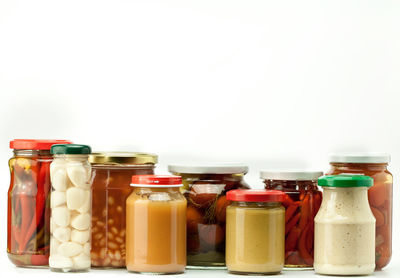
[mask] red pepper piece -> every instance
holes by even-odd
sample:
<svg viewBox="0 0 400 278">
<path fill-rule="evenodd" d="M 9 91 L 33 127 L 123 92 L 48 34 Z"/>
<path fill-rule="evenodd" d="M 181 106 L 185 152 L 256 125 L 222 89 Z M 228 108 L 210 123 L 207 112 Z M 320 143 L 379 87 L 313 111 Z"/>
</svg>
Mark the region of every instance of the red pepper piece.
<svg viewBox="0 0 400 278">
<path fill-rule="evenodd" d="M 285 251 L 294 251 L 298 241 L 298 239 L 301 233 L 301 231 L 299 228 L 295 227 L 291 229 L 286 239 L 285 244 Z"/>
<path fill-rule="evenodd" d="M 285 198 L 283 202 L 282 203 L 285 208 L 289 207 L 293 202 L 293 201 L 287 193 L 285 193 Z"/>
<path fill-rule="evenodd" d="M 285 235 L 287 235 L 290 230 L 296 225 L 299 220 L 300 216 L 300 213 L 297 213 L 287 224 L 286 226 L 285 224 Z"/>
<path fill-rule="evenodd" d="M 309 251 L 307 250 L 306 245 L 306 239 L 307 235 L 309 232 L 311 227 L 309 223 L 302 232 L 299 240 L 298 247 L 300 255 L 304 261 L 307 265 L 313 265 L 313 258 Z"/>
<path fill-rule="evenodd" d="M 298 254 L 296 253 L 298 252 L 291 252 L 291 253 L 286 260 L 285 264 L 290 265 L 301 265 L 301 260 Z"/>
<path fill-rule="evenodd" d="M 313 199 L 313 217 L 314 215 L 314 218 L 317 213 L 321 205 L 322 200 L 322 196 L 321 192 L 314 192 Z"/>
<path fill-rule="evenodd" d="M 285 217 L 285 223 L 287 223 L 291 218 L 296 211 L 299 206 L 300 205 L 296 202 L 294 202 L 286 208 Z"/>
<path fill-rule="evenodd" d="M 299 225 L 298 227 L 302 230 L 304 229 L 309 221 L 310 213 L 310 196 L 311 195 L 307 194 L 301 204 L 300 209 L 300 215 L 301 213 Z"/>
</svg>

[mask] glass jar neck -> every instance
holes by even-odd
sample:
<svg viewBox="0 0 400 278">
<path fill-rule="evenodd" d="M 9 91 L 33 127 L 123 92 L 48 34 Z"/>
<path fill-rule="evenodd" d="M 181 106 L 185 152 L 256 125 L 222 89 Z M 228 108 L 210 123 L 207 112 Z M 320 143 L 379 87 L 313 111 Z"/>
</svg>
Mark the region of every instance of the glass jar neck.
<svg viewBox="0 0 400 278">
<path fill-rule="evenodd" d="M 339 163 L 331 162 L 330 164 L 333 169 L 343 171 L 354 171 L 354 172 L 366 170 L 371 171 L 383 171 L 387 170 L 388 163 Z"/>
<path fill-rule="evenodd" d="M 35 150 L 19 149 L 15 149 L 13 150 L 14 156 L 25 157 L 43 156 L 50 157 L 52 156 L 50 152 L 50 150 Z"/>
<path fill-rule="evenodd" d="M 276 207 L 281 205 L 281 203 L 277 202 L 248 202 L 236 201 L 232 201 L 231 204 L 233 206 L 251 208 L 265 208 Z"/>
<path fill-rule="evenodd" d="M 317 183 L 317 181 L 307 180 L 308 181 L 287 180 L 264 180 L 265 186 L 266 189 L 285 190 L 283 191 L 292 190 L 296 191 L 301 190 L 318 190 Z"/>
</svg>

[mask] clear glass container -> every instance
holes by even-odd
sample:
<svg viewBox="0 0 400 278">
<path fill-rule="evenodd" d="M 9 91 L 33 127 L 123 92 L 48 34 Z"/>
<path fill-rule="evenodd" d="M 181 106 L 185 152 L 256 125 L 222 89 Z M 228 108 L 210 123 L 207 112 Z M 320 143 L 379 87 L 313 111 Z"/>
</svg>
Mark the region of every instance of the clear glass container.
<svg viewBox="0 0 400 278">
<path fill-rule="evenodd" d="M 281 203 L 285 197 L 284 192 L 273 190 L 233 190 L 227 193 L 227 199 L 232 201 L 226 211 L 226 264 L 229 272 L 237 274 L 275 274 L 280 273 L 284 265 L 285 225 L 285 210 Z"/>
<path fill-rule="evenodd" d="M 126 201 L 126 266 L 128 271 L 149 274 L 171 274 L 184 272 L 186 264 L 186 200 L 179 190 L 182 184 L 181 177 L 171 176 L 143 175 L 144 176 L 137 175 L 132 177 L 132 181 L 133 191 Z"/>
<path fill-rule="evenodd" d="M 228 203 L 226 199 L 226 194 L 229 190 L 236 189 L 249 189 L 248 185 L 244 182 L 244 175 L 248 172 L 248 167 L 244 165 L 218 164 L 211 165 L 198 165 L 194 166 L 184 165 L 170 165 L 168 168 L 171 173 L 182 177 L 183 186 L 181 190 L 188 201 L 187 212 L 187 268 L 208 269 L 212 269 L 225 268 L 225 232 L 226 210 Z"/>
<path fill-rule="evenodd" d="M 387 167 L 390 160 L 390 156 L 386 154 L 340 154 L 336 155 L 331 155 L 330 162 L 331 167 L 327 174 L 329 175 L 348 174 L 363 174 L 374 178 L 374 185 L 368 191 L 368 198 L 371 209 L 376 219 L 376 248 L 375 252 L 376 256 L 376 269 L 379 270 L 389 264 L 392 254 L 392 221 L 393 199 L 393 175 L 388 171 Z"/>
<path fill-rule="evenodd" d="M 50 153 L 50 149 L 53 144 L 71 142 L 64 140 L 45 140 L 17 139 L 10 142 L 10 146 L 14 151 L 14 155 L 9 161 L 9 165 L 11 177 L 8 193 L 8 202 L 7 243 L 7 254 L 12 263 L 17 266 L 28 267 L 44 267 L 48 266 L 50 238 L 50 231 L 49 227 L 50 217 L 50 192 L 51 188 L 50 177 L 50 167 L 53 157 Z"/>
<path fill-rule="evenodd" d="M 315 247 L 314 266 L 316 274 L 333 275 L 365 275 L 372 274 L 375 268 L 375 219 L 369 206 L 367 193 L 368 187 L 372 186 L 373 182 L 371 177 L 360 175 L 333 175 L 319 178 L 319 185 L 323 187 L 323 200 L 320 208 L 315 218 Z"/>
<path fill-rule="evenodd" d="M 50 175 L 52 183 L 50 229 L 51 234 L 50 241 L 50 249 L 49 266 L 52 271 L 61 272 L 71 272 L 86 271 L 90 269 L 91 259 L 90 260 L 91 238 L 91 166 L 88 160 L 88 155 L 91 151 L 90 147 L 86 145 L 69 144 L 71 145 L 53 145 L 50 152 L 54 155 L 54 159 L 50 166 Z"/>
<path fill-rule="evenodd" d="M 126 221 L 126 212 L 125 208 L 126 200 L 132 191 L 130 184 L 133 175 L 149 175 L 154 174 L 154 166 L 157 161 L 157 156 L 153 154 L 126 152 L 105 152 L 101 153 L 93 153 L 88 157 L 92 167 L 92 234 L 91 263 L 92 267 L 101 268 L 114 268 L 125 267 L 126 252 L 125 247 Z"/>
<path fill-rule="evenodd" d="M 324 174 L 320 171 L 271 171 L 265 170 L 261 172 L 261 178 L 264 179 L 265 188 L 271 190 L 280 190 L 286 193 L 286 197 L 282 205 L 286 208 L 285 217 L 285 269 L 313 269 L 314 239 L 314 218 L 320 206 L 322 199 L 322 194 L 317 185 L 317 179 Z"/>
</svg>

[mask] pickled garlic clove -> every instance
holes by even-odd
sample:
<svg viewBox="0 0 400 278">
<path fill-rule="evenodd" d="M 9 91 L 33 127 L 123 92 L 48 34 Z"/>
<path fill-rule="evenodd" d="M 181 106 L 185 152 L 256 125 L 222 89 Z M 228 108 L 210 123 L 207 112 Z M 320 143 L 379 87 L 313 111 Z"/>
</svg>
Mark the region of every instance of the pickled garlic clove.
<svg viewBox="0 0 400 278">
<path fill-rule="evenodd" d="M 85 201 L 86 195 L 85 191 L 79 188 L 72 187 L 72 188 L 67 189 L 66 194 L 66 200 L 68 209 L 72 210 L 76 210 L 80 208 L 84 203 Z"/>
<path fill-rule="evenodd" d="M 70 240 L 71 236 L 71 229 L 67 227 L 58 227 L 53 233 L 54 238 L 61 242 L 68 242 Z"/>
<path fill-rule="evenodd" d="M 87 254 L 85 255 L 90 255 L 91 251 L 91 246 L 89 242 L 88 242 L 84 244 L 83 247 L 83 253 Z"/>
<path fill-rule="evenodd" d="M 76 229 L 79 230 L 85 230 L 89 228 L 91 223 L 90 215 L 87 213 L 83 213 L 85 214 L 80 214 L 73 217 L 71 221 L 71 226 Z"/>
<path fill-rule="evenodd" d="M 58 247 L 62 243 L 55 238 L 55 237 L 51 237 L 50 242 L 50 255 L 58 253 L 57 252 Z"/>
<path fill-rule="evenodd" d="M 74 263 L 74 268 L 79 269 L 85 269 L 90 267 L 91 263 L 90 257 L 86 254 L 84 253 L 82 253 L 72 258 Z"/>
<path fill-rule="evenodd" d="M 66 200 L 66 196 L 65 192 L 59 191 L 55 191 L 51 192 L 51 208 L 54 208 L 62 205 L 65 204 Z"/>
<path fill-rule="evenodd" d="M 78 163 L 74 162 L 76 163 L 68 163 L 67 170 L 68 176 L 74 186 L 85 189 L 89 189 L 90 187 L 90 166 L 83 165 L 82 163 Z"/>
<path fill-rule="evenodd" d="M 73 264 L 72 258 L 71 260 L 70 258 L 57 254 L 53 254 L 55 255 L 51 255 L 49 259 L 49 266 L 52 268 L 59 268 L 63 269 L 64 268 L 69 269 L 67 268 L 72 268 Z"/>
<path fill-rule="evenodd" d="M 84 200 L 83 205 L 79 208 L 76 210 L 81 213 L 85 213 L 89 211 L 91 203 L 90 196 L 90 191 L 88 190 L 84 190 Z"/>
<path fill-rule="evenodd" d="M 60 244 L 60 245 L 57 250 L 57 253 L 65 257 L 72 257 L 76 256 L 82 252 L 83 250 L 82 244 L 81 246 L 80 244 L 73 242 L 67 242 Z"/>
<path fill-rule="evenodd" d="M 83 244 L 89 241 L 90 235 L 89 230 L 80 231 L 78 230 L 73 230 L 71 234 L 71 240 L 78 243 Z"/>
<path fill-rule="evenodd" d="M 52 215 L 51 217 L 56 225 L 63 227 L 65 227 L 69 225 L 70 221 L 70 212 L 67 207 L 63 206 L 61 207 L 57 207 L 52 209 Z"/>
<path fill-rule="evenodd" d="M 50 174 L 52 186 L 56 191 L 65 191 L 67 188 L 67 174 L 64 168 L 60 168 L 53 171 L 51 171 L 51 176 Z"/>
</svg>

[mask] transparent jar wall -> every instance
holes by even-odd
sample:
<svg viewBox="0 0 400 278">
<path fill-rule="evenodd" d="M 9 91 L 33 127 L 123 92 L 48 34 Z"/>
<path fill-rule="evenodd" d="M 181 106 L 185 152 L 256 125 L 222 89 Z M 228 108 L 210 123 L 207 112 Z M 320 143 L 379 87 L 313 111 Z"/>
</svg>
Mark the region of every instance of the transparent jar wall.
<svg viewBox="0 0 400 278">
<path fill-rule="evenodd" d="M 376 248 L 375 252 L 376 258 L 376 269 L 381 269 L 387 265 L 390 262 L 392 254 L 392 219 L 393 197 L 393 178 L 391 173 L 387 169 L 387 164 L 385 163 L 380 164 L 376 163 L 331 163 L 331 168 L 327 174 L 330 175 L 335 175 L 345 173 L 363 174 L 372 177 L 374 180 L 374 184 L 368 191 L 368 198 L 371 209 L 376 219 Z"/>
<path fill-rule="evenodd" d="M 9 164 L 11 179 L 8 195 L 7 250 L 8 256 L 12 263 L 18 266 L 33 267 L 48 266 L 50 235 L 49 223 L 50 219 L 50 164 L 53 158 L 48 150 L 39 151 L 35 150 L 14 150 L 14 156 L 9 160 Z"/>
<path fill-rule="evenodd" d="M 86 271 L 90 269 L 91 227 L 91 167 L 87 159 L 88 155 L 56 155 L 50 167 L 52 184 L 51 201 L 51 208 L 50 227 L 51 233 L 49 266 L 52 271 L 65 272 Z"/>
<path fill-rule="evenodd" d="M 226 261 L 229 272 L 241 274 L 275 274 L 281 272 L 284 264 L 284 249 L 285 239 L 284 235 L 285 225 L 285 211 L 281 203 L 273 202 L 238 202 L 234 201 L 227 207 L 227 222 L 226 231 L 227 237 L 226 244 L 227 248 L 226 253 Z"/>
<path fill-rule="evenodd" d="M 128 197 L 126 205 L 127 227 L 126 243 L 127 247 L 126 264 L 128 271 L 143 273 L 164 274 L 182 273 L 185 269 L 186 263 L 186 200 L 183 196 L 178 188 L 155 188 L 135 187 L 131 195 Z"/>
<path fill-rule="evenodd" d="M 314 242 L 314 218 L 320 207 L 322 200 L 322 192 L 318 190 L 317 181 L 297 181 L 275 180 L 264 180 L 266 189 L 273 189 L 280 190 L 286 193 L 286 198 L 282 205 L 286 208 L 285 217 L 285 268 L 302 268 L 311 269 L 313 266 Z"/>
<path fill-rule="evenodd" d="M 92 164 L 92 234 L 91 263 L 93 267 L 106 268 L 125 267 L 125 262 L 126 252 L 125 245 L 126 223 L 126 199 L 133 190 L 130 186 L 132 175 L 149 175 L 154 174 L 154 164 L 140 165 L 120 165 Z"/>
<path fill-rule="evenodd" d="M 183 184 L 182 191 L 188 202 L 187 209 L 187 261 L 188 267 L 195 268 L 218 268 L 225 267 L 225 233 L 226 209 L 228 202 L 226 199 L 226 192 L 233 189 L 245 189 L 250 187 L 243 181 L 244 174 L 185 174 L 173 172 L 173 174 L 182 176 Z"/>
</svg>

